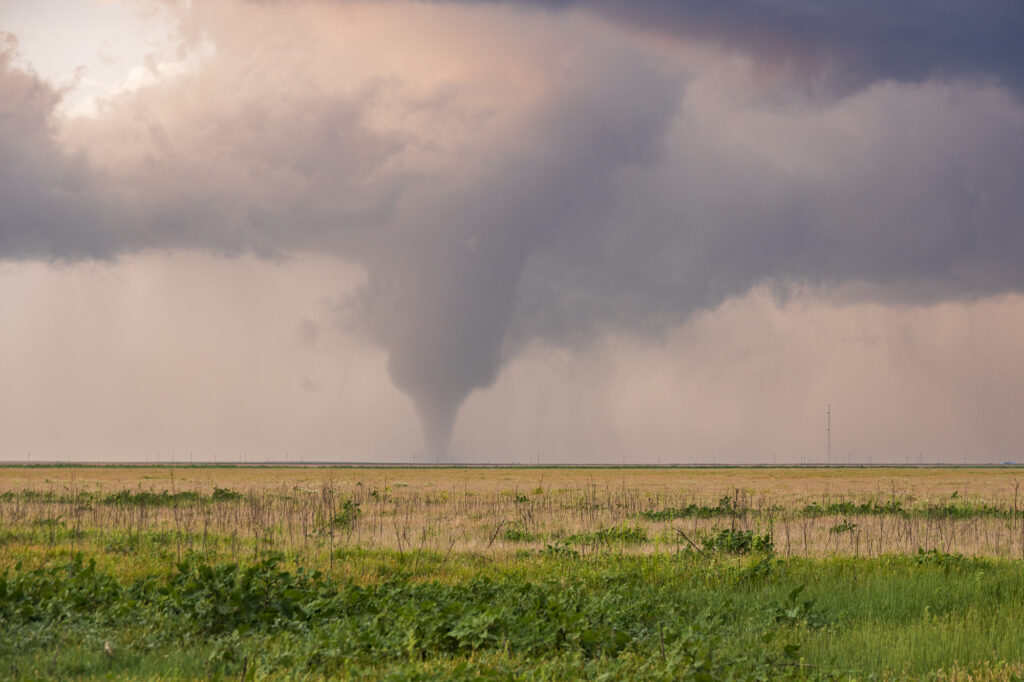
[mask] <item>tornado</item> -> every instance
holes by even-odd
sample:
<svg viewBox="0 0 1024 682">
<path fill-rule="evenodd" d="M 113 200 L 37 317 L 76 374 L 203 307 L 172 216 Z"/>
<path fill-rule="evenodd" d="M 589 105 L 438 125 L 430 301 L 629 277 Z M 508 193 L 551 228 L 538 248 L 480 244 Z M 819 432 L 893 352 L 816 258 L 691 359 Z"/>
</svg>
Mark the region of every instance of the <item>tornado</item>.
<svg viewBox="0 0 1024 682">
<path fill-rule="evenodd" d="M 492 153 L 497 162 L 480 174 L 463 173 L 464 181 L 421 192 L 415 200 L 416 214 L 403 216 L 397 228 L 388 233 L 368 271 L 372 283 L 365 291 L 364 309 L 384 311 L 384 324 L 378 324 L 378 339 L 389 351 L 389 373 L 394 384 L 410 398 L 420 419 L 427 457 L 438 462 L 452 461 L 451 440 L 461 406 L 474 391 L 493 385 L 507 357 L 506 338 L 516 310 L 518 292 L 530 259 L 555 240 L 590 228 L 593 216 L 602 213 L 613 199 L 615 173 L 624 167 L 648 162 L 655 157 L 678 105 L 679 91 L 660 73 L 638 65 L 620 76 L 638 90 L 637 96 L 624 98 L 608 85 L 604 72 L 585 75 L 569 88 L 554 91 L 519 126 L 524 131 L 515 148 Z"/>
</svg>

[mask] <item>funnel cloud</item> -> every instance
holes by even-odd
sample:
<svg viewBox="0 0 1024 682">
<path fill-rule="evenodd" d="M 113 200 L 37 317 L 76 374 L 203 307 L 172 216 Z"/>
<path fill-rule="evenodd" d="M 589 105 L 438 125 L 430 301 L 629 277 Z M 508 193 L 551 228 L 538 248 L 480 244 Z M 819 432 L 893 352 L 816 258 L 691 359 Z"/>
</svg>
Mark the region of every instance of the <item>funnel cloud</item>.
<svg viewBox="0 0 1024 682">
<path fill-rule="evenodd" d="M 374 320 L 378 339 L 389 349 L 389 371 L 396 385 L 410 396 L 422 421 L 428 457 L 444 457 L 459 408 L 471 391 L 493 384 L 506 354 L 505 341 L 515 308 L 521 279 L 529 259 L 567 230 L 580 229 L 604 211 L 613 192 L 615 172 L 653 161 L 676 106 L 677 90 L 671 81 L 650 69 L 618 66 L 616 71 L 579 72 L 519 125 L 530 134 L 508 153 L 514 158 L 476 177 L 441 188 L 404 224 L 390 234 L 378 258 L 370 260 L 370 285 L 360 294 L 362 311 L 387 310 L 386 319 Z M 631 84 L 631 97 L 625 99 L 604 80 L 610 76 Z M 592 109 L 601 111 L 599 118 L 586 115 Z"/>
</svg>

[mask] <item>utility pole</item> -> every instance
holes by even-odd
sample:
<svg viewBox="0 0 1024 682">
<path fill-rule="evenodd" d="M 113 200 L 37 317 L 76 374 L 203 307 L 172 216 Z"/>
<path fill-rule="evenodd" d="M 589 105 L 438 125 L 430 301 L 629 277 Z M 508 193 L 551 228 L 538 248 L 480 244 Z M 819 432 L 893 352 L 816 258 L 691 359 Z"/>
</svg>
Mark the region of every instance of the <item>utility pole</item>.
<svg viewBox="0 0 1024 682">
<path fill-rule="evenodd" d="M 831 464 L 831 413 L 830 404 L 828 404 L 827 409 L 827 458 L 828 464 Z"/>
</svg>

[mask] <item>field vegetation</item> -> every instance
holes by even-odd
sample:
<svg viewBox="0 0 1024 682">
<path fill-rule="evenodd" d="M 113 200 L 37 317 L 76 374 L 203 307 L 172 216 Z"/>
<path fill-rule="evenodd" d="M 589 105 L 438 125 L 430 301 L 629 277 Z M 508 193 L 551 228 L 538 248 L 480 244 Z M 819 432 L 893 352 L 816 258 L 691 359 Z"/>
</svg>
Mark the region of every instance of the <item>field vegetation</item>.
<svg viewBox="0 0 1024 682">
<path fill-rule="evenodd" d="M 13 679 L 124 678 L 206 679 L 353 678 L 428 679 L 865 679 L 870 678 L 1015 679 L 1024 673 L 1024 505 L 1015 469 L 927 470 L 330 469 L 11 467 L 0 480 L 0 676 Z"/>
</svg>

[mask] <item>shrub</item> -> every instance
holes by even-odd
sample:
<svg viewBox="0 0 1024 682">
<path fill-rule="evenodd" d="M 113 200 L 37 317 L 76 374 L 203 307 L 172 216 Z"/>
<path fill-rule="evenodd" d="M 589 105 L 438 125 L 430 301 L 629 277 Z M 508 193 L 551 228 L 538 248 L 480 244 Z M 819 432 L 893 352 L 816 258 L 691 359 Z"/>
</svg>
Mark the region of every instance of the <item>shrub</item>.
<svg viewBox="0 0 1024 682">
<path fill-rule="evenodd" d="M 346 499 L 342 506 L 342 510 L 331 520 L 330 524 L 335 527 L 344 530 L 351 530 L 361 514 L 359 503 L 353 503 L 350 499 Z"/>
<path fill-rule="evenodd" d="M 150 491 L 133 491 L 126 489 L 109 494 L 102 500 L 104 504 L 123 506 L 170 506 L 182 503 L 193 503 L 201 501 L 200 493 L 193 491 L 186 491 L 170 493 L 166 490 L 157 493 Z"/>
<path fill-rule="evenodd" d="M 529 532 L 517 524 L 512 524 L 503 532 L 502 536 L 505 541 L 514 542 L 531 542 L 539 539 L 540 534 Z"/>
<path fill-rule="evenodd" d="M 844 519 L 842 522 L 833 526 L 829 530 L 830 534 L 836 534 L 850 532 L 857 530 L 858 524 L 850 522 L 849 520 Z"/>
<path fill-rule="evenodd" d="M 648 542 L 648 537 L 646 532 L 642 527 L 621 525 L 590 532 L 574 534 L 566 539 L 567 544 L 639 544 Z"/>
<path fill-rule="evenodd" d="M 701 540 L 703 547 L 706 552 L 718 551 L 733 554 L 748 554 L 752 552 L 763 553 L 773 553 L 775 548 L 771 534 L 767 533 L 763 535 L 756 534 L 751 530 L 722 529 L 702 536 Z"/>
<path fill-rule="evenodd" d="M 242 493 L 225 488 L 215 487 L 210 499 L 215 502 L 235 500 L 240 499 L 243 497 Z"/>
<path fill-rule="evenodd" d="M 690 518 L 704 519 L 730 517 L 745 517 L 751 510 L 745 506 L 737 506 L 732 497 L 727 495 L 721 498 L 716 506 L 711 506 L 691 504 L 684 507 L 642 511 L 639 515 L 644 518 L 653 521 L 666 521 L 675 519 Z"/>
</svg>

